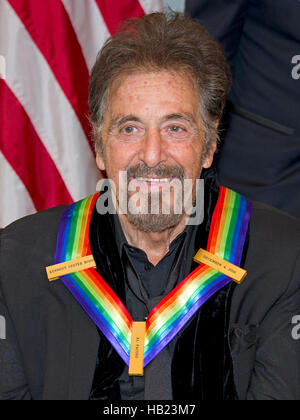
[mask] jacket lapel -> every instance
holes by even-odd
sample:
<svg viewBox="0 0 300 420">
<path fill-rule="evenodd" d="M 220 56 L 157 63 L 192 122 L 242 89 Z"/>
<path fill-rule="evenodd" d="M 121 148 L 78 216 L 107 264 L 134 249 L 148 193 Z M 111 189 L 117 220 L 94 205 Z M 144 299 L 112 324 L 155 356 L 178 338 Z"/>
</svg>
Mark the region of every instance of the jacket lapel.
<svg viewBox="0 0 300 420">
<path fill-rule="evenodd" d="M 69 352 L 70 356 L 69 384 L 68 395 L 68 400 L 88 400 L 90 395 L 96 364 L 100 338 L 96 326 L 93 322 L 80 306 L 75 299 L 73 299 L 71 311 L 72 311 L 72 321 L 70 339 L 70 348 Z"/>
<path fill-rule="evenodd" d="M 44 385 L 42 397 L 43 400 L 84 400 L 88 399 L 92 384 L 93 375 L 99 343 L 99 337 L 96 327 L 70 293 L 61 282 L 58 280 L 50 284 L 51 289 L 50 300 L 45 303 L 51 310 L 51 314 L 46 321 L 45 328 L 45 334 L 47 341 L 45 360 Z"/>
<path fill-rule="evenodd" d="M 249 243 L 251 236 L 251 220 L 249 227 L 244 247 L 241 267 L 248 269 L 248 275 L 245 279 L 243 284 L 235 287 L 229 308 L 230 310 L 230 318 L 228 332 L 228 340 L 233 366 L 233 373 L 235 386 L 239 400 L 246 400 L 247 392 L 250 382 L 252 369 L 254 365 L 255 359 L 257 335 L 257 326 L 255 325 L 240 323 L 239 319 L 239 315 L 241 312 L 241 303 L 245 303 L 245 296 L 249 285 L 251 273 L 246 265 L 247 256 L 248 256 Z"/>
</svg>

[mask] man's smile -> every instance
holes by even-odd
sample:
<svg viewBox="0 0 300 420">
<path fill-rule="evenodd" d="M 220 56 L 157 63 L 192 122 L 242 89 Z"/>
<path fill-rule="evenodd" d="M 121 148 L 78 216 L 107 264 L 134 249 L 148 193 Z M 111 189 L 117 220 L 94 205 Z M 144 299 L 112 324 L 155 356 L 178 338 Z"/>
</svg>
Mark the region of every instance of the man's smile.
<svg viewBox="0 0 300 420">
<path fill-rule="evenodd" d="M 129 180 L 130 190 L 136 190 L 138 187 L 140 191 L 145 193 L 154 192 L 158 192 L 171 185 L 172 181 L 176 178 L 171 177 L 169 178 L 147 177 L 133 177 Z"/>
</svg>

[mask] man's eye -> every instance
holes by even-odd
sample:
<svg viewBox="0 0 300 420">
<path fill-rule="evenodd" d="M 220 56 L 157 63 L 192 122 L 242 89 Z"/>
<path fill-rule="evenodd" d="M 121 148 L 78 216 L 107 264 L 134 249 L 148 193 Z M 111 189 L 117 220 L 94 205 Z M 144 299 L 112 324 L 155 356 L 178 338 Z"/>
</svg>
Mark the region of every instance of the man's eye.
<svg viewBox="0 0 300 420">
<path fill-rule="evenodd" d="M 170 124 L 170 125 L 165 126 L 163 130 L 165 136 L 171 140 L 185 140 L 190 138 L 191 134 L 190 130 L 186 127 L 181 125 L 174 124 Z"/>
<path fill-rule="evenodd" d="M 181 127 L 176 125 L 173 125 L 169 127 L 169 129 L 171 132 L 178 133 L 186 131 L 186 130 Z"/>
<path fill-rule="evenodd" d="M 133 126 L 127 126 L 121 129 L 122 134 L 123 133 L 128 134 L 132 134 L 136 132 L 137 130 L 137 128 Z"/>
</svg>

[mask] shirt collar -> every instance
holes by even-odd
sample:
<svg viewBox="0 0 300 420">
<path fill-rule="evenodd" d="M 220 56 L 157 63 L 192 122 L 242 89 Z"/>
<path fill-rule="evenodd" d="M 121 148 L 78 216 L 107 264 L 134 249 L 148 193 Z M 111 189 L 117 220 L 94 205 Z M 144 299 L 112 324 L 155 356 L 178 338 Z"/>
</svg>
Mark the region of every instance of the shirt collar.
<svg viewBox="0 0 300 420">
<path fill-rule="evenodd" d="M 129 246 L 130 246 L 126 238 L 122 228 L 118 214 L 111 214 L 110 217 L 115 239 L 117 244 L 118 250 L 120 257 L 122 257 L 122 256 L 124 245 Z M 193 232 L 198 226 L 187 225 L 183 231 L 177 235 L 177 236 L 171 243 L 169 248 L 171 252 L 174 246 L 175 248 L 180 240 L 183 243 L 191 236 Z"/>
</svg>

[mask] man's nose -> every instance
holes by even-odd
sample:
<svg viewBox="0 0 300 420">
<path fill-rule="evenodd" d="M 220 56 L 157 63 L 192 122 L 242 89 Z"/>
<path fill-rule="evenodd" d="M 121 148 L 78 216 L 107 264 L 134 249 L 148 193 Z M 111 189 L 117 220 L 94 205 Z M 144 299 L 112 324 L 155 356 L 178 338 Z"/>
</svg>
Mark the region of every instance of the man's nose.
<svg viewBox="0 0 300 420">
<path fill-rule="evenodd" d="M 164 140 L 162 138 L 160 131 L 156 129 L 152 129 L 147 131 L 141 149 L 139 158 L 149 167 L 154 167 L 160 163 L 166 160 L 166 156 Z"/>
</svg>

